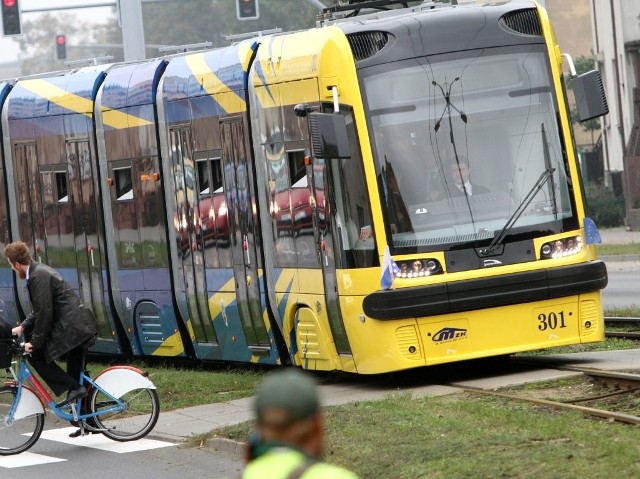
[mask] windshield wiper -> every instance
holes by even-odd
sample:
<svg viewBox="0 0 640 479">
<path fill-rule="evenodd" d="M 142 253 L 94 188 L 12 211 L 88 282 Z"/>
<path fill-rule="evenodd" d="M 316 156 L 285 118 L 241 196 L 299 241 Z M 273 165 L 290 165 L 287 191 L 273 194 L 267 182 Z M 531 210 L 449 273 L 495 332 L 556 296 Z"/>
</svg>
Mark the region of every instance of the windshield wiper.
<svg viewBox="0 0 640 479">
<path fill-rule="evenodd" d="M 479 253 L 486 256 L 493 253 L 502 242 L 507 234 L 513 227 L 515 223 L 520 217 L 536 195 L 552 175 L 555 170 L 555 168 L 550 167 L 544 171 L 508 220 L 498 235 L 496 236 L 488 247 L 480 250 Z"/>
<path fill-rule="evenodd" d="M 545 130 L 543 122 L 541 125 L 541 130 L 543 147 L 543 151 L 545 163 L 547 169 L 551 168 L 551 160 L 549 151 L 549 147 Z M 550 195 L 551 193 L 553 213 L 557 219 L 557 202 L 555 192 L 555 185 L 553 177 L 551 177 L 551 188 Z"/>
</svg>

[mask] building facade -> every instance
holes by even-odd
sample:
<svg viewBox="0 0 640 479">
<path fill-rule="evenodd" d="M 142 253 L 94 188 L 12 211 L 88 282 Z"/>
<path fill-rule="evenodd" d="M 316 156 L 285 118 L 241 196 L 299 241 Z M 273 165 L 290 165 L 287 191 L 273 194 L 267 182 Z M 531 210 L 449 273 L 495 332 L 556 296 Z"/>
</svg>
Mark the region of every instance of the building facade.
<svg viewBox="0 0 640 479">
<path fill-rule="evenodd" d="M 591 4 L 592 16 L 593 48 L 598 67 L 602 73 L 606 95 L 608 100 L 610 113 L 603 118 L 602 128 L 605 168 L 608 181 L 615 179 L 616 172 L 625 172 L 621 175 L 625 196 L 625 208 L 627 225 L 635 230 L 640 229 L 640 63 L 640 2 L 636 0 L 589 0 Z"/>
</svg>

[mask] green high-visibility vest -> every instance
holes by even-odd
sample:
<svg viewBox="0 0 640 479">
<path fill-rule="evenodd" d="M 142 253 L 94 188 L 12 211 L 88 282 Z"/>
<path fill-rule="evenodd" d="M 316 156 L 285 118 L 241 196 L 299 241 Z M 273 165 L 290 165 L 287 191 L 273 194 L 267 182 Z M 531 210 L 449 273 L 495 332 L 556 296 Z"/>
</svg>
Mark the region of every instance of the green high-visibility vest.
<svg viewBox="0 0 640 479">
<path fill-rule="evenodd" d="M 285 447 L 278 447 L 271 449 L 259 457 L 248 464 L 243 472 L 242 479 L 288 479 L 293 472 L 303 464 L 310 460 L 303 452 Z M 315 462 L 309 466 L 299 479 L 359 479 L 355 474 L 343 468 L 323 462 Z"/>
</svg>

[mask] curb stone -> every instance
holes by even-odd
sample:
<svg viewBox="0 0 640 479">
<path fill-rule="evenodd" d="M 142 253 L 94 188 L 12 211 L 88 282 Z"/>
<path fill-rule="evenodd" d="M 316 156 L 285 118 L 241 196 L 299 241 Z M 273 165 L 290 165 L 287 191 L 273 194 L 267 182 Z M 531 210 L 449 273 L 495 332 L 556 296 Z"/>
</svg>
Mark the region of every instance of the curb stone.
<svg viewBox="0 0 640 479">
<path fill-rule="evenodd" d="M 610 255 L 598 256 L 598 258 L 606 263 L 609 262 L 636 262 L 640 261 L 640 254 L 621 254 L 619 255 Z"/>
<path fill-rule="evenodd" d="M 245 445 L 244 442 L 240 442 L 225 438 L 219 437 L 216 437 L 205 440 L 201 446 L 197 446 L 201 448 L 206 448 L 218 452 L 222 452 L 234 455 L 241 457 L 244 455 L 244 449 Z"/>
</svg>

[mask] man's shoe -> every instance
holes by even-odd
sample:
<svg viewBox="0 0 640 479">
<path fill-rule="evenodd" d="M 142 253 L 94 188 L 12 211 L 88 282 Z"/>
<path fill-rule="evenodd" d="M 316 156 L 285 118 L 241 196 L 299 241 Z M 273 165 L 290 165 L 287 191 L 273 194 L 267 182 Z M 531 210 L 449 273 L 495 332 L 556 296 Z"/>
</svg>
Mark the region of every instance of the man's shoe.
<svg viewBox="0 0 640 479">
<path fill-rule="evenodd" d="M 87 389 L 83 386 L 78 387 L 80 388 L 69 390 L 67 396 L 64 401 L 63 401 L 55 405 L 59 408 L 70 404 L 85 396 L 87 393 Z"/>
<path fill-rule="evenodd" d="M 69 433 L 68 437 L 72 438 L 76 438 L 81 436 L 82 435 L 82 431 L 81 429 L 77 429 L 77 430 L 70 433 Z M 101 432 L 99 431 L 85 429 L 85 435 L 94 434 L 98 434 Z"/>
</svg>

